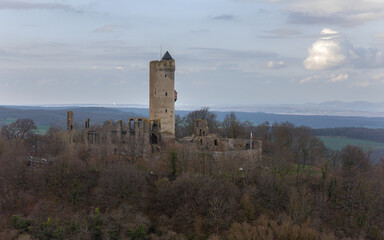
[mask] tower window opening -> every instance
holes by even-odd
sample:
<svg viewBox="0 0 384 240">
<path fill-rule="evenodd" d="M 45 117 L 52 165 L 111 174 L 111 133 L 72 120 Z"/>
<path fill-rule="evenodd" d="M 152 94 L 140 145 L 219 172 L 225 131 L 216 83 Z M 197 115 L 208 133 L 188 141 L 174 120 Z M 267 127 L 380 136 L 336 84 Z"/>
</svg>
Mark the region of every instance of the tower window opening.
<svg viewBox="0 0 384 240">
<path fill-rule="evenodd" d="M 167 109 L 165 109 L 166 114 L 167 113 Z"/>
<path fill-rule="evenodd" d="M 217 146 L 217 139 L 214 140 L 214 145 Z"/>
<path fill-rule="evenodd" d="M 134 130 L 134 125 L 135 123 L 133 119 L 132 118 L 129 122 L 129 128 L 130 130 Z"/>
<path fill-rule="evenodd" d="M 166 91 L 165 96 L 168 96 L 167 92 Z"/>
<path fill-rule="evenodd" d="M 167 77 L 167 75 L 164 76 Z"/>
</svg>

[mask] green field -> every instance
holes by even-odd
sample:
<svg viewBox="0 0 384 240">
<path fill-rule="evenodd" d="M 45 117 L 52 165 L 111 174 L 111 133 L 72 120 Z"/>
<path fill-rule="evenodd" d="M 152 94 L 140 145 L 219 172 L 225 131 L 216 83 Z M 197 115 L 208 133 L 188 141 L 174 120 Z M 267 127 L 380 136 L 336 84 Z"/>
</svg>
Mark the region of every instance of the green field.
<svg viewBox="0 0 384 240">
<path fill-rule="evenodd" d="M 0 118 L 0 125 L 7 125 L 12 123 L 16 121 L 16 119 L 9 119 L 1 120 Z"/>
<path fill-rule="evenodd" d="M 41 134 L 42 135 L 47 134 L 45 133 L 49 130 L 50 126 L 46 125 L 36 125 L 37 129 L 37 134 Z"/>
<path fill-rule="evenodd" d="M 332 137 L 322 136 L 320 137 L 319 137 L 323 142 L 326 147 L 331 149 L 334 150 L 340 150 L 344 147 L 348 145 L 352 145 L 360 147 L 364 150 L 367 151 L 380 149 L 384 149 L 384 143 L 377 142 L 365 140 L 357 139 L 342 137 Z"/>
</svg>

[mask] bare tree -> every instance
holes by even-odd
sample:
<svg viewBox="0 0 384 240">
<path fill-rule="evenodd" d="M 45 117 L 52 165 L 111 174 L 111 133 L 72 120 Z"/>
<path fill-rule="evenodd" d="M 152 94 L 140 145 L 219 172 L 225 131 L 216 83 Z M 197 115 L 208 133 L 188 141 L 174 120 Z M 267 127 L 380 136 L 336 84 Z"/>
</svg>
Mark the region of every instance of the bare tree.
<svg viewBox="0 0 384 240">
<path fill-rule="evenodd" d="M 222 124 L 223 135 L 226 137 L 231 138 L 237 138 L 241 136 L 243 128 L 241 123 L 237 118 L 234 112 L 229 113 L 231 114 L 226 115 L 226 116 Z"/>
<path fill-rule="evenodd" d="M 1 128 L 1 132 L 4 137 L 9 140 L 16 138 L 23 139 L 25 139 L 35 134 L 35 132 L 37 129 L 33 120 L 29 119 L 18 119 L 17 121 L 9 125 L 6 125 Z"/>
<path fill-rule="evenodd" d="M 184 127 L 185 128 L 184 133 L 186 136 L 192 135 L 194 130 L 194 120 L 197 119 L 202 119 L 207 121 L 210 131 L 213 132 L 217 131 L 218 127 L 218 122 L 216 119 L 216 114 L 210 112 L 208 107 L 203 107 L 199 110 L 198 110 L 191 112 L 186 116 L 182 119 L 182 123 L 181 123 Z"/>
<path fill-rule="evenodd" d="M 129 161 L 132 165 L 136 163 L 139 159 L 143 157 L 145 149 L 144 139 L 141 137 L 137 137 L 139 138 L 132 137 L 128 142 L 125 149 L 125 154 L 129 157 Z"/>
</svg>

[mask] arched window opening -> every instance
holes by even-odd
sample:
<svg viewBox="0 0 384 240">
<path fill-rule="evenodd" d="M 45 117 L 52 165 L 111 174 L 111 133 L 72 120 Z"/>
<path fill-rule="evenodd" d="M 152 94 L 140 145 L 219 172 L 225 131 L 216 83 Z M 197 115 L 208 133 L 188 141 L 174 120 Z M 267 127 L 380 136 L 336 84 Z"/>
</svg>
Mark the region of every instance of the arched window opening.
<svg viewBox="0 0 384 240">
<path fill-rule="evenodd" d="M 151 144 L 158 144 L 158 139 L 156 135 L 152 133 L 151 135 L 151 139 L 149 140 L 151 140 Z"/>
<path fill-rule="evenodd" d="M 129 122 L 129 128 L 130 130 L 134 130 L 134 121 L 132 118 Z"/>
</svg>

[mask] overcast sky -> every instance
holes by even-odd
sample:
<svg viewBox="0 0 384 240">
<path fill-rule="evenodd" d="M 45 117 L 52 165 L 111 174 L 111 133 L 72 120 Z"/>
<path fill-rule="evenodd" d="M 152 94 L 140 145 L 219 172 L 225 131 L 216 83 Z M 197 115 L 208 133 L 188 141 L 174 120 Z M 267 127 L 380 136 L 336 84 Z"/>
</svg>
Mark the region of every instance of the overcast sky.
<svg viewBox="0 0 384 240">
<path fill-rule="evenodd" d="M 100 104 L 148 104 L 149 61 L 159 59 L 161 44 L 164 52 L 168 49 L 176 62 L 176 89 L 179 93 L 177 105 L 180 109 L 185 105 L 201 106 L 300 103 L 331 101 L 384 101 L 384 0 L 154 0 L 0 0 L 0 105 L 93 103 Z"/>
</svg>

